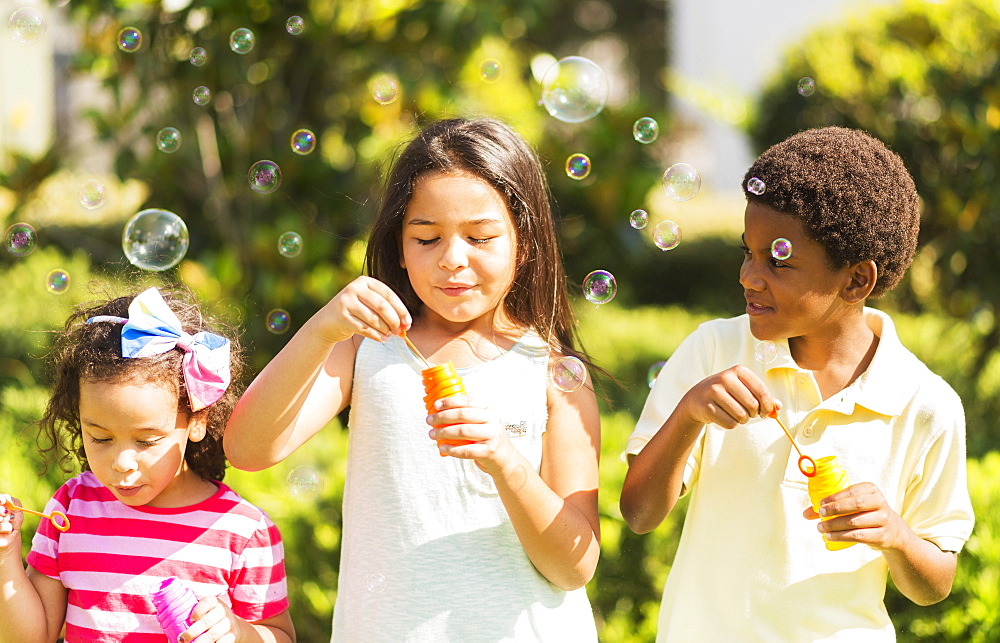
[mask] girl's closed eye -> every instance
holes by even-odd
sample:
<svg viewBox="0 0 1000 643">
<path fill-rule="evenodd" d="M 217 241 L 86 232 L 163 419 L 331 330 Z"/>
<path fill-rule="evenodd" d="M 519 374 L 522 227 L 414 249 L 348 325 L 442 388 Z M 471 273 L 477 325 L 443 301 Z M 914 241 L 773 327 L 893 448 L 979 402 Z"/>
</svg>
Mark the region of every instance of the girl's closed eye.
<svg viewBox="0 0 1000 643">
<path fill-rule="evenodd" d="M 417 238 L 416 240 L 419 245 L 424 246 L 430 245 L 439 240 L 441 238 L 437 237 L 432 239 L 423 239 Z"/>
</svg>

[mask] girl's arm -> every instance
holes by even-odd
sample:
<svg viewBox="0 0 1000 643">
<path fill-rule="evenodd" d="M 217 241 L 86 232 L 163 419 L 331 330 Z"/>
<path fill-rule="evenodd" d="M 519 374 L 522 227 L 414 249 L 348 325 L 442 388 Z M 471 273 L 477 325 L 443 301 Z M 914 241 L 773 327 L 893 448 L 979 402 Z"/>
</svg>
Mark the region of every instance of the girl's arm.
<svg viewBox="0 0 1000 643">
<path fill-rule="evenodd" d="M 54 643 L 60 634 L 65 616 L 67 597 L 66 589 L 59 581 L 44 575 L 29 567 L 26 574 L 21 557 L 21 542 L 20 527 L 23 521 L 23 513 L 7 511 L 0 521 L 0 643 Z M 0 493 L 0 504 L 10 497 Z M 0 506 L 0 512 L 6 511 Z"/>
<path fill-rule="evenodd" d="M 380 341 L 410 325 L 410 317 L 399 298 L 385 284 L 368 277 L 358 277 L 306 322 L 279 353 L 252 382 L 237 404 L 226 428 L 224 445 L 227 457 L 236 468 L 253 471 L 267 468 L 281 461 L 321 429 L 346 406 L 350 398 L 356 341 L 345 341 L 360 335 Z"/>
<path fill-rule="evenodd" d="M 570 393 L 560 391 L 550 384 L 548 388 L 548 424 L 543 439 L 543 452 L 540 473 L 535 470 L 513 445 L 495 419 L 486 417 L 484 409 L 463 406 L 465 398 L 457 396 L 440 401 L 441 412 L 431 416 L 431 425 L 456 421 L 465 423 L 432 430 L 432 435 L 454 439 L 480 440 L 474 444 L 441 447 L 443 452 L 459 457 L 476 459 L 479 466 L 493 477 L 500 496 L 523 548 L 536 569 L 552 583 L 567 591 L 584 586 L 593 576 L 599 558 L 598 469 L 600 450 L 600 417 L 590 379 L 582 387 Z"/>
</svg>

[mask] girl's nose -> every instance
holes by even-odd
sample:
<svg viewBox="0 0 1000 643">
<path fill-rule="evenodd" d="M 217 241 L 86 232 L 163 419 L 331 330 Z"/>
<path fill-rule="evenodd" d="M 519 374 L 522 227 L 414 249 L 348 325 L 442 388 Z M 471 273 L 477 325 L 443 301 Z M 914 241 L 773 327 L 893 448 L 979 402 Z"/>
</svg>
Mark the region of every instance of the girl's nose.
<svg viewBox="0 0 1000 643">
<path fill-rule="evenodd" d="M 135 452 L 130 449 L 123 449 L 118 452 L 113 461 L 113 468 L 116 472 L 123 473 L 127 473 L 136 469 L 137 467 L 137 460 Z"/>
<path fill-rule="evenodd" d="M 446 270 L 452 271 L 460 269 L 468 266 L 468 257 L 465 244 L 462 239 L 454 238 L 452 239 L 442 240 L 442 252 L 439 261 L 440 267 Z"/>
</svg>

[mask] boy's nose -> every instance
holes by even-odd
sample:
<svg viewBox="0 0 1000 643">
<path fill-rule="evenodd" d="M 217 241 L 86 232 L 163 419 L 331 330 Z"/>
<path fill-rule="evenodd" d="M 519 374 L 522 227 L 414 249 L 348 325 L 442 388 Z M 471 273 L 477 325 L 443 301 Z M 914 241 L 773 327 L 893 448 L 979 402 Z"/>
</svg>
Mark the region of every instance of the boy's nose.
<svg viewBox="0 0 1000 643">
<path fill-rule="evenodd" d="M 758 271 L 754 268 L 753 263 L 749 261 L 745 261 L 741 267 L 739 277 L 739 282 L 746 290 L 761 291 L 765 289 L 765 282 L 760 276 Z"/>
</svg>

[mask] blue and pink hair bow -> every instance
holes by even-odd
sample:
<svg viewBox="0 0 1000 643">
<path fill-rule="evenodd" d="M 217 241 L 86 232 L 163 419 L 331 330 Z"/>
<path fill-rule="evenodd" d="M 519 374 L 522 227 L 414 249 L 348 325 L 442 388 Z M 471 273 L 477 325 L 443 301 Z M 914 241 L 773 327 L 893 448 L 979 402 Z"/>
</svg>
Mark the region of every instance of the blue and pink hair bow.
<svg viewBox="0 0 1000 643">
<path fill-rule="evenodd" d="M 88 319 L 87 323 L 104 321 L 124 324 L 121 335 L 122 356 L 126 358 L 144 358 L 164 353 L 174 348 L 179 348 L 185 353 L 182 363 L 182 370 L 192 410 L 197 411 L 209 406 L 221 398 L 230 384 L 230 341 L 218 335 L 203 331 L 192 335 L 183 331 L 180 320 L 163 299 L 156 287 L 147 290 L 135 297 L 129 306 L 127 319 L 115 316 L 98 316 Z"/>
</svg>

